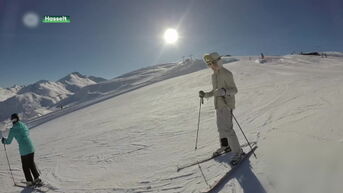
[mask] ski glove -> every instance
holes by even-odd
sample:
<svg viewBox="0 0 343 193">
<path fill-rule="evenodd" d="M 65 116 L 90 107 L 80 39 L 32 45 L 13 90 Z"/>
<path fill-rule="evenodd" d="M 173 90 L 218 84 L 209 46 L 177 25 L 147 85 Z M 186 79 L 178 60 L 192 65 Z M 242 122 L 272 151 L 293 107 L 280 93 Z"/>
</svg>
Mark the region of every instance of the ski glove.
<svg viewBox="0 0 343 193">
<path fill-rule="evenodd" d="M 6 138 L 2 138 L 1 140 L 2 144 L 5 144 L 6 142 Z"/>
<path fill-rule="evenodd" d="M 226 90 L 223 88 L 219 88 L 221 89 L 216 89 L 214 92 L 214 96 L 221 97 L 221 96 L 225 96 L 226 94 Z"/>
<path fill-rule="evenodd" d="M 201 90 L 200 92 L 199 90 L 199 97 L 201 98 L 205 97 L 205 92 Z"/>
<path fill-rule="evenodd" d="M 237 92 L 237 90 L 233 88 L 228 89 L 226 91 L 226 95 L 230 96 L 234 96 Z"/>
</svg>

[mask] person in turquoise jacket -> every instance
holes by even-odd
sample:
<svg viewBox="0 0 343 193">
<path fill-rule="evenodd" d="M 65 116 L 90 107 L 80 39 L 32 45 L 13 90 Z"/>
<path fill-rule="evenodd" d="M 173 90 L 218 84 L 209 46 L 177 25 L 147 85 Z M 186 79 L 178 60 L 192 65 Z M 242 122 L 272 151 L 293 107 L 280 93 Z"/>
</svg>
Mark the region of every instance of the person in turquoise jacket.
<svg viewBox="0 0 343 193">
<path fill-rule="evenodd" d="M 3 144 L 11 144 L 14 138 L 18 142 L 19 146 L 19 150 L 21 157 L 23 171 L 27 182 L 27 185 L 31 186 L 32 185 L 36 185 L 41 184 L 41 181 L 39 177 L 40 176 L 38 171 L 37 170 L 34 160 L 34 155 L 35 149 L 29 135 L 29 130 L 26 125 L 22 122 L 21 122 L 17 113 L 11 115 L 11 120 L 13 124 L 13 127 L 11 128 L 7 139 L 6 138 L 2 138 L 2 140 L 1 140 Z M 33 174 L 34 180 L 32 177 Z"/>
</svg>

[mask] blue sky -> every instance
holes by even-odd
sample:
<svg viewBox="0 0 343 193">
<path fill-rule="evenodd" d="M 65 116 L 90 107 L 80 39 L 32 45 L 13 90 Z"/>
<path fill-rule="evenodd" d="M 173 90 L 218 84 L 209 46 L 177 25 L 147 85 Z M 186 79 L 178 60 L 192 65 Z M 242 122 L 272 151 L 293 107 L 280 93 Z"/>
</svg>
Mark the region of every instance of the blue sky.
<svg viewBox="0 0 343 193">
<path fill-rule="evenodd" d="M 308 51 L 343 51 L 343 2 L 339 0 L 282 0 L 171 0 L 65 0 L 54 1 L 50 0 L 0 0 L 0 87 L 8 87 L 15 84 L 24 85 L 43 79 L 55 81 L 69 73 L 76 71 L 88 75 L 98 76 L 110 79 L 127 72 L 150 65 L 178 61 L 184 56 L 192 55 L 199 58 L 205 53 L 215 51 L 221 54 L 242 55 L 257 55 L 262 52 L 266 55 L 281 55 L 293 52 Z M 66 15 L 71 17 L 71 24 L 40 24 L 35 28 L 29 28 L 24 26 L 22 21 L 23 15 L 29 12 L 35 12 L 41 17 L 48 15 Z M 181 37 L 176 45 L 165 45 L 162 39 L 163 32 L 170 27 L 177 28 Z"/>
</svg>

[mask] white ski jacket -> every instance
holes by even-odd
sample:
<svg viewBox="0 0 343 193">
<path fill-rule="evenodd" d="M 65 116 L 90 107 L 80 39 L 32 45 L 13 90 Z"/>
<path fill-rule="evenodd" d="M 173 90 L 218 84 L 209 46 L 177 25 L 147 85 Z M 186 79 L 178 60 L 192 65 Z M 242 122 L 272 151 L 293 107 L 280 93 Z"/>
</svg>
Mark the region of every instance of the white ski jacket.
<svg viewBox="0 0 343 193">
<path fill-rule="evenodd" d="M 222 67 L 217 71 L 215 71 L 212 75 L 212 84 L 213 88 L 212 91 L 205 93 L 205 98 L 208 98 L 214 96 L 214 103 L 215 109 L 219 109 L 227 107 L 227 108 L 234 109 L 235 107 L 235 95 L 238 91 L 234 81 L 232 73 L 230 71 L 223 67 Z M 223 89 L 225 89 L 224 93 Z"/>
</svg>

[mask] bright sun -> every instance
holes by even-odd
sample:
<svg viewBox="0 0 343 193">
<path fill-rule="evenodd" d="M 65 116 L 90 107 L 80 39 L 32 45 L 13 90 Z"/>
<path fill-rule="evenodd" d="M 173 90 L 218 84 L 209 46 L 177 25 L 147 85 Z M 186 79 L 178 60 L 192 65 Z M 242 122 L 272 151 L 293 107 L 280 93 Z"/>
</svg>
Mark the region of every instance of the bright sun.
<svg viewBox="0 0 343 193">
<path fill-rule="evenodd" d="M 178 38 L 178 34 L 176 30 L 174 29 L 170 29 L 172 28 L 168 29 L 167 29 L 164 34 L 164 39 L 166 43 L 171 44 L 175 44 L 173 43 L 177 42 Z"/>
</svg>

